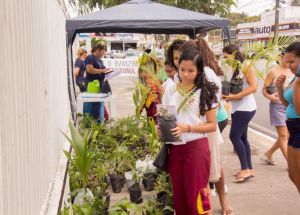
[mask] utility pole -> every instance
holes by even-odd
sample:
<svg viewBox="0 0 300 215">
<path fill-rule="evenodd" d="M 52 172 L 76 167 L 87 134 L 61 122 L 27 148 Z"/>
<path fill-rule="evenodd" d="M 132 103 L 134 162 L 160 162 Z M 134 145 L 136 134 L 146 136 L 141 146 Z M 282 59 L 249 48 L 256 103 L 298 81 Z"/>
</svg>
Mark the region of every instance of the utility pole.
<svg viewBox="0 0 300 215">
<path fill-rule="evenodd" d="M 279 17 L 279 1 L 281 0 L 276 0 L 275 13 L 275 24 L 274 37 L 275 39 L 278 35 L 278 31 Z"/>
</svg>

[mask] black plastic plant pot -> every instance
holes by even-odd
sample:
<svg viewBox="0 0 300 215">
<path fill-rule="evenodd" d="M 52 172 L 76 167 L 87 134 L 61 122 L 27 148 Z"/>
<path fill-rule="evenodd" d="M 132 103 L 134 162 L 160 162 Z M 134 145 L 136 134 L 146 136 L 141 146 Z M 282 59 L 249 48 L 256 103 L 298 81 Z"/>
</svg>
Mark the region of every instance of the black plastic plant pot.
<svg viewBox="0 0 300 215">
<path fill-rule="evenodd" d="M 236 79 L 232 79 L 230 82 L 230 93 L 233 94 L 237 94 L 241 92 L 243 87 L 243 81 L 244 83 L 243 79 L 239 78 L 234 78 Z"/>
<path fill-rule="evenodd" d="M 222 94 L 225 95 L 229 95 L 230 91 L 230 82 L 228 81 L 222 81 Z"/>
<path fill-rule="evenodd" d="M 139 183 L 134 183 L 133 185 L 128 188 L 128 189 L 130 196 L 130 201 L 133 203 L 139 204 L 143 202 L 143 199 L 141 189 Z"/>
<path fill-rule="evenodd" d="M 168 197 L 166 192 L 164 191 L 160 191 L 162 192 L 157 193 L 156 200 L 161 206 L 165 207 L 165 206 L 167 202 L 167 197 Z"/>
<path fill-rule="evenodd" d="M 111 174 L 110 176 L 110 180 L 113 192 L 116 193 L 120 193 L 122 188 L 122 177 L 120 175 L 116 174 Z"/>
<path fill-rule="evenodd" d="M 163 213 L 163 215 L 174 215 L 174 212 L 169 210 L 164 210 Z"/>
<path fill-rule="evenodd" d="M 121 181 L 122 189 L 126 183 L 126 179 L 124 175 L 120 176 L 121 177 Z"/>
<path fill-rule="evenodd" d="M 277 92 L 276 86 L 272 84 L 266 87 L 266 92 L 270 95 L 271 95 Z"/>
<path fill-rule="evenodd" d="M 174 116 L 166 117 L 162 117 L 158 116 L 157 118 L 160 132 L 160 141 L 163 142 L 175 142 L 179 141 L 179 138 L 174 136 L 172 133 L 171 129 L 175 128 L 177 126 L 176 123 L 176 117 Z"/>
<path fill-rule="evenodd" d="M 154 173 L 147 173 L 149 174 L 144 174 L 144 178 L 143 178 L 142 182 L 146 191 L 153 191 L 154 189 L 155 180 L 156 178 Z"/>
</svg>

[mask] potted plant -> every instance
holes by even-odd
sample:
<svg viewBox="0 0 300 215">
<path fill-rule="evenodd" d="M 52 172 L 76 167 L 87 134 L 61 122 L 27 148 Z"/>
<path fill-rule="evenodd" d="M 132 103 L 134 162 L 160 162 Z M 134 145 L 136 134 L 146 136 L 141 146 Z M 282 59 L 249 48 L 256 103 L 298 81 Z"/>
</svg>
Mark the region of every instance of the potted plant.
<svg viewBox="0 0 300 215">
<path fill-rule="evenodd" d="M 151 198 L 149 200 L 148 198 L 146 202 L 142 207 L 142 209 L 143 215 L 162 215 L 162 211 L 158 204 L 155 200 L 156 199 Z"/>
<path fill-rule="evenodd" d="M 132 170 L 133 174 L 132 177 L 133 183 L 128 189 L 130 196 L 130 201 L 134 203 L 139 204 L 143 202 L 142 191 L 141 193 L 140 182 L 140 178 L 139 174 L 137 170 Z"/>
<path fill-rule="evenodd" d="M 156 169 L 153 165 L 153 160 L 149 155 L 147 156 L 146 156 L 145 160 L 136 163 L 136 167 L 142 174 L 142 184 L 143 184 L 146 191 L 150 191 L 154 190 L 154 186 L 157 175 L 156 174 Z"/>
<path fill-rule="evenodd" d="M 119 201 L 113 206 L 109 209 L 109 214 L 112 215 L 124 215 L 128 214 L 135 215 L 140 215 L 142 211 L 141 212 L 141 208 L 137 205 L 133 203 L 132 203 L 127 199 L 126 198 Z"/>
<path fill-rule="evenodd" d="M 79 179 L 83 187 L 72 192 L 77 195 L 76 196 L 74 202 L 74 204 L 81 205 L 83 204 L 85 199 L 93 199 L 94 197 L 92 191 L 87 188 L 88 178 L 88 172 L 90 168 L 91 162 L 91 154 L 88 150 L 87 146 L 89 134 L 88 133 L 83 137 L 82 137 L 74 126 L 70 120 L 69 125 L 71 136 L 71 137 L 62 132 L 73 148 L 75 152 L 71 155 L 68 151 L 64 150 L 64 152 L 69 161 L 73 164 L 76 169 L 78 170 L 80 179 Z"/>
<path fill-rule="evenodd" d="M 157 193 L 156 195 L 156 199 L 163 211 L 163 214 L 173 214 L 174 212 L 173 208 L 172 193 L 172 188 L 171 184 L 169 180 L 169 177 L 167 173 L 161 172 L 158 177 L 155 184 L 155 190 Z"/>
<path fill-rule="evenodd" d="M 118 145 L 110 154 L 109 163 L 111 164 L 112 170 L 111 168 L 111 173 L 109 174 L 110 178 L 110 182 L 114 193 L 120 193 L 123 186 L 125 181 L 124 172 L 130 168 L 131 164 L 131 157 L 130 152 L 129 152 L 127 147 L 122 145 Z"/>
</svg>

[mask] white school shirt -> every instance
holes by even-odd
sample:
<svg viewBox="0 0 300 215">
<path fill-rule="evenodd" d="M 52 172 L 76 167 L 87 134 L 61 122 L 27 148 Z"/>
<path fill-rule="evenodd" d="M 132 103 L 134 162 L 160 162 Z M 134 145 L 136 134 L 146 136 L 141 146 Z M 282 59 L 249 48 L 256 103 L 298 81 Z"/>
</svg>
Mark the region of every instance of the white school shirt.
<svg viewBox="0 0 300 215">
<path fill-rule="evenodd" d="M 219 90 L 217 94 L 217 98 L 219 102 L 221 99 L 221 90 L 222 86 L 220 77 L 218 77 L 214 71 L 210 67 L 206 66 L 204 68 L 204 72 L 206 76 L 208 81 L 213 82 L 218 86 Z M 180 81 L 179 77 L 178 72 L 174 75 L 174 81 L 175 83 L 179 83 Z"/>
<path fill-rule="evenodd" d="M 238 100 L 231 100 L 231 112 L 232 114 L 237 111 L 244 111 L 251 112 L 257 109 L 256 101 L 255 100 L 254 93 L 252 93 L 248 95 L 243 97 L 242 99 Z M 243 90 L 249 87 L 249 85 L 246 80 L 244 75 L 240 72 L 241 73 L 240 76 L 242 76 L 243 80 L 243 84 L 242 88 Z"/>
<path fill-rule="evenodd" d="M 205 66 L 204 68 L 204 72 L 206 76 L 208 81 L 210 82 L 214 82 L 219 89 L 217 93 L 217 97 L 219 103 L 221 99 L 221 93 L 222 85 L 220 77 L 216 75 L 216 74 L 213 69 L 212 69 L 209 67 Z"/>
<path fill-rule="evenodd" d="M 164 89 L 168 88 L 169 86 L 174 84 L 174 81 L 170 78 L 168 78 L 162 85 Z"/>
<path fill-rule="evenodd" d="M 177 115 L 177 123 L 182 124 L 196 125 L 202 124 L 206 121 L 205 116 L 201 116 L 199 106 L 201 89 L 198 89 L 182 108 Z M 184 95 L 183 97 L 178 91 L 176 82 L 174 84 L 169 86 L 165 91 L 162 98 L 162 104 L 165 105 L 172 106 L 176 106 L 176 111 L 184 99 Z M 175 144 L 173 145 L 182 144 L 186 144 L 186 142 L 192 141 L 198 139 L 206 137 L 206 133 L 196 133 L 191 132 L 187 133 L 182 133 L 180 136 L 181 142 L 171 143 L 168 144 Z M 217 106 L 217 104 L 212 104 L 213 108 Z"/>
</svg>

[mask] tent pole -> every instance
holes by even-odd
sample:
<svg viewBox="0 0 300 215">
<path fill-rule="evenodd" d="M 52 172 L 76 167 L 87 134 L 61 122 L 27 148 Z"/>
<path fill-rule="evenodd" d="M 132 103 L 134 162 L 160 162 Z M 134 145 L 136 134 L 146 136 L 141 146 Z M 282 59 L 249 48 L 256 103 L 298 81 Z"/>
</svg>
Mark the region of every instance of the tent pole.
<svg viewBox="0 0 300 215">
<path fill-rule="evenodd" d="M 73 121 L 75 121 L 76 117 L 75 118 L 76 113 L 75 106 L 76 96 L 74 83 L 73 70 L 72 49 L 72 45 L 68 39 L 68 35 L 67 33 L 66 40 L 66 45 L 67 63 L 67 71 L 68 91 L 70 103 L 70 107 Z"/>
<path fill-rule="evenodd" d="M 230 33 L 228 27 L 226 27 L 222 29 L 225 34 L 226 35 L 228 39 L 228 43 L 231 44 L 231 40 Z"/>
</svg>

